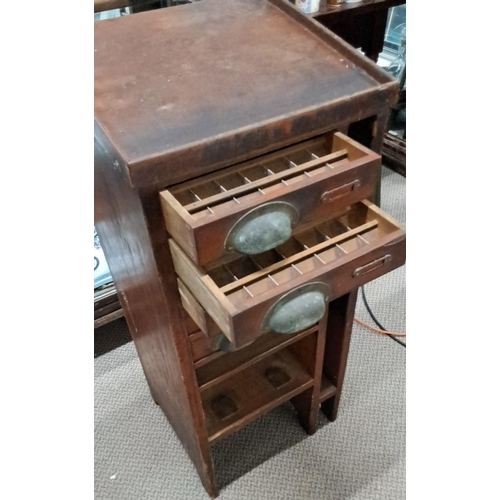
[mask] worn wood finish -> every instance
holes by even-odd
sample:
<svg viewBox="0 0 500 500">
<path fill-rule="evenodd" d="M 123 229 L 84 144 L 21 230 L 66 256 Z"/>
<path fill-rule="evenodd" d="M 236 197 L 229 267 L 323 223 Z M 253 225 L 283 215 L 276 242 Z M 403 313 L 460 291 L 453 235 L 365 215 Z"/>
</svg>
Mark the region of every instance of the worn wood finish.
<svg viewBox="0 0 500 500">
<path fill-rule="evenodd" d="M 173 240 L 169 241 L 176 272 L 196 299 L 217 324 L 236 349 L 257 338 L 262 333 L 261 326 L 266 313 L 279 298 L 295 288 L 309 282 L 319 282 L 327 284 L 331 291 L 329 299 L 334 299 L 367 282 L 403 264 L 405 260 L 405 233 L 399 224 L 368 201 L 364 201 L 343 212 L 342 217 L 326 221 L 305 232 L 296 234 L 289 241 L 272 252 L 292 252 L 288 258 L 259 270 L 252 272 L 253 267 L 242 266 L 248 261 L 249 265 L 256 260 L 245 257 L 221 268 L 228 276 L 220 278 L 219 268 L 207 274 L 204 270 L 193 263 Z M 233 273 L 237 273 L 237 268 L 245 274 L 233 282 Z M 224 281 L 215 282 L 222 279 L 231 280 L 226 285 Z M 357 268 L 362 270 L 356 275 Z"/>
<path fill-rule="evenodd" d="M 186 449 L 197 469 L 204 485 L 210 495 L 216 496 L 217 492 L 200 398 L 196 389 L 196 380 L 191 358 L 187 334 L 181 315 L 182 308 L 177 290 L 176 280 L 169 254 L 165 252 L 167 235 L 164 228 L 157 192 L 141 195 L 129 186 L 123 165 L 99 128 L 95 129 L 95 198 L 101 214 L 96 221 L 96 228 L 103 237 L 101 241 L 146 378 L 154 399 L 161 407 Z"/>
<path fill-rule="evenodd" d="M 174 190 L 166 190 L 160 193 L 166 226 L 169 232 L 194 263 L 203 266 L 220 259 L 229 253 L 225 248 L 226 238 L 236 223 L 251 210 L 264 203 L 277 202 L 287 203 L 296 209 L 299 217 L 294 232 L 309 223 L 320 219 L 343 207 L 372 196 L 380 166 L 380 156 L 341 133 L 335 133 L 332 146 L 333 150 L 325 147 L 324 140 L 307 142 L 302 148 L 286 148 L 280 153 L 276 153 L 212 174 L 176 186 Z M 332 193 L 329 199 L 325 198 L 325 193 Z"/>
<path fill-rule="evenodd" d="M 113 143 L 124 162 L 131 184 L 139 186 L 168 185 L 186 180 L 311 137 L 332 128 L 332 122 L 340 123 L 357 120 L 384 110 L 397 99 L 397 83 L 376 66 L 354 52 L 346 43 L 314 21 L 306 18 L 285 1 L 268 2 L 263 0 L 206 0 L 192 4 L 113 19 L 95 24 L 95 120 Z M 168 45 L 169 51 L 158 51 L 153 48 Z M 203 42 L 199 37 L 201 25 L 204 33 Z M 181 59 L 171 57 L 172 53 L 181 54 Z M 247 85 L 250 74 L 253 85 Z"/>
<path fill-rule="evenodd" d="M 357 288 L 354 288 L 352 291 L 330 303 L 328 314 L 328 319 L 327 334 L 324 354 L 323 373 L 326 380 L 324 385 L 322 410 L 329 420 L 334 421 L 337 415 L 347 363 L 349 348 L 357 296 Z M 334 394 L 332 397 L 330 391 Z"/>
</svg>

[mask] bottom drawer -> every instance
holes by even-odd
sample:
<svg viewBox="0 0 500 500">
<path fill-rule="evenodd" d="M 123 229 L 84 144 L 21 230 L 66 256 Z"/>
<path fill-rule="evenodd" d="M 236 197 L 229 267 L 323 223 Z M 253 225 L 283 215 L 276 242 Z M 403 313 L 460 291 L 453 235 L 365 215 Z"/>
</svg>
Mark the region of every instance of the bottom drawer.
<svg viewBox="0 0 500 500">
<path fill-rule="evenodd" d="M 320 319 L 326 311 L 326 303 L 404 264 L 405 260 L 405 232 L 397 222 L 370 202 L 365 200 L 335 214 L 330 218 L 307 228 L 294 235 L 284 244 L 270 251 L 254 256 L 242 256 L 214 267 L 198 268 L 173 240 L 169 241 L 176 272 L 189 291 L 213 320 L 235 348 L 240 347 L 266 332 L 292 333 L 306 328 Z"/>
</svg>

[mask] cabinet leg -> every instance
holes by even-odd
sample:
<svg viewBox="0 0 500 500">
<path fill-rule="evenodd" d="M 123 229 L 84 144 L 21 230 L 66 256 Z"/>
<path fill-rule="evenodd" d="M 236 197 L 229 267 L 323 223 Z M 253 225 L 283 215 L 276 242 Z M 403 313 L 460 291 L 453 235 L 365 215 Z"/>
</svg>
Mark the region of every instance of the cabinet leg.
<svg viewBox="0 0 500 500">
<path fill-rule="evenodd" d="M 317 424 L 317 417 L 319 410 L 319 398 L 321 386 L 323 358 L 324 358 L 325 341 L 327 322 L 326 316 L 320 321 L 317 333 L 290 346 L 296 356 L 300 358 L 309 371 L 314 380 L 314 384 L 311 388 L 295 397 L 291 401 L 298 413 L 300 423 L 309 436 L 316 432 Z"/>
<path fill-rule="evenodd" d="M 329 420 L 334 421 L 336 418 L 341 395 L 346 367 L 356 303 L 358 289 L 355 290 L 330 303 L 328 315 L 324 356 L 323 371 L 326 377 L 331 380 L 336 388 L 336 394 L 332 397 L 322 403 L 321 408 L 323 412 Z"/>
<path fill-rule="evenodd" d="M 313 435 L 316 431 L 316 419 L 312 415 L 314 406 L 313 405 L 313 399 L 314 387 L 313 387 L 293 398 L 291 401 L 297 411 L 300 424 L 304 429 L 308 435 Z"/>
<path fill-rule="evenodd" d="M 338 405 L 338 398 L 335 397 L 337 396 L 333 396 L 333 397 L 323 402 L 321 406 L 321 410 L 330 421 L 335 421 L 337 417 Z"/>
</svg>

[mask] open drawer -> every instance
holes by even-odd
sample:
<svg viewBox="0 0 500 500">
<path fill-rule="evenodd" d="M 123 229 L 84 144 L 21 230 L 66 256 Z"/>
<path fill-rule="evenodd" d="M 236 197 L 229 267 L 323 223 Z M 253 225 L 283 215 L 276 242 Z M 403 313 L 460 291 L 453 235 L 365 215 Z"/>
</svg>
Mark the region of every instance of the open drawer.
<svg viewBox="0 0 500 500">
<path fill-rule="evenodd" d="M 348 205 L 372 196 L 380 170 L 380 156 L 341 133 L 331 133 L 181 184 L 160 192 L 162 207 L 167 230 L 178 244 L 197 265 L 206 265 L 228 254 L 237 253 L 248 255 L 258 254 L 275 247 L 289 239 L 292 231 Z"/>
<path fill-rule="evenodd" d="M 266 332 L 293 333 L 308 327 L 320 319 L 326 311 L 326 303 L 347 293 L 353 289 L 402 265 L 405 261 L 405 233 L 398 223 L 370 202 L 365 200 L 344 209 L 331 217 L 294 234 L 288 241 L 272 250 L 254 256 L 241 256 L 216 266 L 197 267 L 172 238 L 169 242 L 175 269 L 178 275 L 194 297 L 215 322 L 236 349 Z"/>
</svg>

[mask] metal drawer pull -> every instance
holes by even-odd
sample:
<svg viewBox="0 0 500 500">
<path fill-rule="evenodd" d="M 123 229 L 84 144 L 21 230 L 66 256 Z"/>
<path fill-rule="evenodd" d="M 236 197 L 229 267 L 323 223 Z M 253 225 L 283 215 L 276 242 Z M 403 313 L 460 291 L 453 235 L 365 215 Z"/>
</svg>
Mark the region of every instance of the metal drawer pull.
<svg viewBox="0 0 500 500">
<path fill-rule="evenodd" d="M 353 277 L 357 277 L 368 273 L 373 271 L 379 268 L 392 261 L 392 255 L 387 253 L 384 257 L 377 259 L 366 265 L 355 269 L 353 273 Z"/>
<path fill-rule="evenodd" d="M 252 255 L 261 253 L 274 248 L 288 240 L 291 236 L 293 227 L 298 221 L 299 215 L 296 209 L 290 204 L 283 202 L 272 202 L 260 206 L 247 213 L 233 226 L 229 232 L 224 245 L 227 251 L 236 251 L 243 254 Z"/>
<path fill-rule="evenodd" d="M 233 350 L 232 345 L 229 339 L 221 332 L 217 334 L 212 343 L 213 347 L 218 350 L 226 352 L 231 352 L 229 351 Z"/>
<path fill-rule="evenodd" d="M 359 179 L 356 180 L 324 193 L 322 194 L 321 199 L 321 203 L 330 203 L 349 194 L 359 187 L 361 183 Z"/>
<path fill-rule="evenodd" d="M 264 318 L 261 327 L 262 332 L 273 331 L 277 333 L 288 334 L 294 333 L 309 327 L 321 319 L 325 315 L 328 298 L 331 294 L 330 287 L 324 283 L 316 282 L 300 286 L 281 297 L 269 310 Z"/>
</svg>

